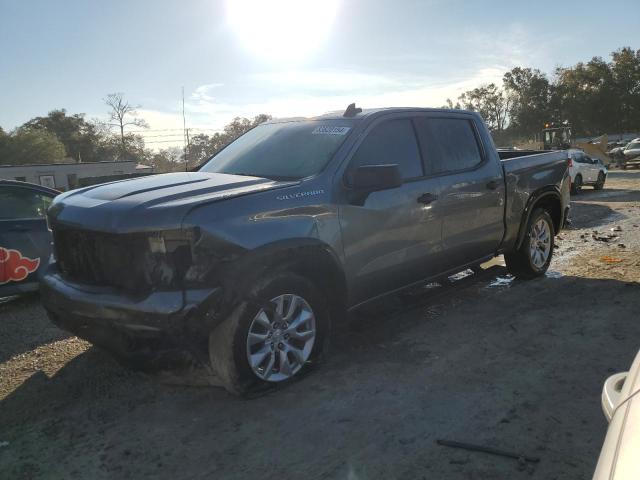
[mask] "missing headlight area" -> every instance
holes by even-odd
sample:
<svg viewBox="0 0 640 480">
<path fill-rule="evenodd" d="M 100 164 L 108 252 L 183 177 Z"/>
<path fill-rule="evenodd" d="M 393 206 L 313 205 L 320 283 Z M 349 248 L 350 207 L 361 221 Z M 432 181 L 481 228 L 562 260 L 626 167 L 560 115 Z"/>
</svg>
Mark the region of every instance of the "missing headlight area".
<svg viewBox="0 0 640 480">
<path fill-rule="evenodd" d="M 57 261 L 62 272 L 69 280 L 100 286 L 115 287 L 129 292 L 136 293 L 180 286 L 181 281 L 192 263 L 192 244 L 197 233 L 191 230 L 169 230 L 161 232 L 118 234 L 72 229 L 54 229 L 54 247 Z"/>
</svg>

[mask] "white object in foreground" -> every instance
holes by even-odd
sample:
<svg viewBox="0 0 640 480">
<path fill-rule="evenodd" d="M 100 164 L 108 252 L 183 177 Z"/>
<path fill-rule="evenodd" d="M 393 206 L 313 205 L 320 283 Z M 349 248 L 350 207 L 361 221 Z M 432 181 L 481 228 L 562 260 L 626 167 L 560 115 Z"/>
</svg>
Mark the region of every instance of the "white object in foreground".
<svg viewBox="0 0 640 480">
<path fill-rule="evenodd" d="M 640 459 L 637 455 L 640 451 L 640 351 L 635 359 L 629 372 L 618 373 L 608 378 L 605 382 L 602 393 L 602 406 L 605 416 L 610 423 L 605 440 L 594 475 L 593 480 L 636 480 L 640 478 Z"/>
</svg>

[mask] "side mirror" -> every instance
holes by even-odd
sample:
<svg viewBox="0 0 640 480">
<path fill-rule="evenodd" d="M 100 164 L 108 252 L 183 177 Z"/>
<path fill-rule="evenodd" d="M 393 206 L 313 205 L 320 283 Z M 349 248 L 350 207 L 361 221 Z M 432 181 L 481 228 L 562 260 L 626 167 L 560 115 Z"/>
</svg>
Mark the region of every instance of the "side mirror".
<svg viewBox="0 0 640 480">
<path fill-rule="evenodd" d="M 359 167 L 353 172 L 351 186 L 356 190 L 364 192 L 372 192 L 396 188 L 402 185 L 402 179 L 398 165 L 393 164 L 387 165 L 364 165 Z"/>
</svg>

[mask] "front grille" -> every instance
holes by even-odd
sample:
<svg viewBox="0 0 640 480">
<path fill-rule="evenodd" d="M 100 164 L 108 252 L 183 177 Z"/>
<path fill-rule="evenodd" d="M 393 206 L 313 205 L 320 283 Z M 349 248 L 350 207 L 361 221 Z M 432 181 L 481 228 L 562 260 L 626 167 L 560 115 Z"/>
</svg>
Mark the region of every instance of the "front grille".
<svg viewBox="0 0 640 480">
<path fill-rule="evenodd" d="M 120 288 L 134 292 L 147 290 L 151 287 L 148 275 L 145 271 L 145 256 L 148 249 L 148 236 L 144 234 L 112 234 L 81 230 L 54 228 L 53 233 L 55 254 L 60 269 L 69 279 L 80 283 L 99 286 L 108 286 Z"/>
</svg>

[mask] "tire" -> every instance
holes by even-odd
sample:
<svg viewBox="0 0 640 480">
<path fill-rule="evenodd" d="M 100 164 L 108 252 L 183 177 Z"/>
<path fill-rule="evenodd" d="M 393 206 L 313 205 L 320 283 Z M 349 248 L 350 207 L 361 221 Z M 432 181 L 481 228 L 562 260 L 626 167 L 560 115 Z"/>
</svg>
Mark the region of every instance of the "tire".
<svg viewBox="0 0 640 480">
<path fill-rule="evenodd" d="M 602 190 L 604 187 L 605 182 L 606 178 L 603 172 L 599 172 L 598 178 L 596 184 L 594 185 L 594 189 L 597 190 Z"/>
<path fill-rule="evenodd" d="M 542 208 L 538 208 L 532 212 L 528 222 L 526 232 L 521 246 L 517 251 L 505 254 L 505 259 L 508 271 L 517 278 L 524 279 L 531 279 L 542 276 L 546 273 L 552 259 L 554 248 L 554 235 L 555 235 L 553 222 L 548 212 Z M 535 234 L 541 230 L 539 229 L 541 222 L 546 224 L 546 230 L 548 237 L 548 242 L 540 241 L 534 244 L 533 238 L 543 238 Z M 547 254 L 542 253 L 542 258 L 540 255 L 543 250 L 541 245 L 546 245 L 544 251 Z M 538 252 L 534 254 L 534 249 Z"/>
<path fill-rule="evenodd" d="M 574 180 L 571 185 L 571 193 L 573 194 L 577 194 L 581 191 L 582 187 L 582 176 L 577 174 Z"/>
<path fill-rule="evenodd" d="M 211 332 L 209 338 L 209 356 L 212 370 L 224 388 L 231 393 L 241 395 L 279 384 L 285 384 L 304 373 L 310 363 L 318 359 L 328 336 L 329 316 L 326 295 L 308 279 L 293 273 L 280 272 L 259 280 L 250 287 L 243 301 L 232 311 L 231 315 Z M 295 296 L 297 305 L 290 318 L 292 325 L 287 325 L 287 315 L 278 316 L 278 309 L 286 314 Z M 293 329 L 296 320 L 308 318 L 310 313 L 314 320 L 306 320 Z M 272 301 L 282 299 L 281 307 Z M 254 359 L 253 367 L 250 358 Z"/>
</svg>

